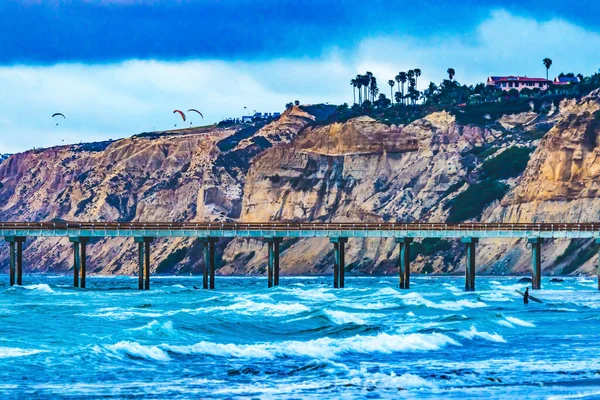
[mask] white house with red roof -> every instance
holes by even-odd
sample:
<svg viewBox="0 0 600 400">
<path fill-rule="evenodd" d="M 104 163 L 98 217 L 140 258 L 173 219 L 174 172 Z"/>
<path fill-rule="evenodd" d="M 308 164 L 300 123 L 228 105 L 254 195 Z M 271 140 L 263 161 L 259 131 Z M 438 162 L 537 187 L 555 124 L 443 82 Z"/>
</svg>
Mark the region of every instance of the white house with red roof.
<svg viewBox="0 0 600 400">
<path fill-rule="evenodd" d="M 522 90 L 526 88 L 532 90 L 536 88 L 542 90 L 546 90 L 553 81 L 543 78 L 535 78 L 516 76 L 490 76 L 487 80 L 487 85 L 491 86 L 495 86 L 500 89 L 508 91 L 514 89 L 520 92 Z"/>
</svg>

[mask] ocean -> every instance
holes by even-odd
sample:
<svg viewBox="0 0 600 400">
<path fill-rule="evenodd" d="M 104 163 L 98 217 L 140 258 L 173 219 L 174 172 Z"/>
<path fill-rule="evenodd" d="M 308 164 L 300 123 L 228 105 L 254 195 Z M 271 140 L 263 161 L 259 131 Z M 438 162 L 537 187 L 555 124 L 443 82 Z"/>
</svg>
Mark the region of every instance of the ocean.
<svg viewBox="0 0 600 400">
<path fill-rule="evenodd" d="M 71 288 L 71 276 L 24 275 L 24 287 L 7 287 L 8 276 L 1 277 L 5 286 L 0 287 L 0 397 L 5 398 L 265 398 L 269 399 L 408 398 L 600 398 L 600 293 L 593 278 L 564 278 L 564 282 L 550 282 L 550 278 L 542 279 L 543 290 L 531 293 L 544 302 L 525 305 L 516 290 L 529 286 L 515 277 L 476 277 L 477 292 L 464 293 L 464 277 L 412 276 L 411 290 L 399 290 L 396 277 L 346 277 L 346 289 L 332 289 L 332 276 L 281 278 L 281 287 L 269 289 L 265 278 L 216 277 L 217 290 L 195 290 L 193 286 L 201 286 L 201 277 L 152 277 L 150 291 L 137 291 L 137 277 L 87 277 L 88 289 Z"/>
</svg>

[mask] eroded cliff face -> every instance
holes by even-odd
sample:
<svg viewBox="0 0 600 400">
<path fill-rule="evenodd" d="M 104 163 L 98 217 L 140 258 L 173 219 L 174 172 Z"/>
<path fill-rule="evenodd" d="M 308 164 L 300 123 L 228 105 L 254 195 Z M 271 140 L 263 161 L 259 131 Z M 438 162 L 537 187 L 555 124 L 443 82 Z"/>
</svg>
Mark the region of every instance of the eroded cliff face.
<svg viewBox="0 0 600 400">
<path fill-rule="evenodd" d="M 595 92 L 578 102 L 565 102 L 553 126 L 539 143 L 517 185 L 503 198 L 501 202 L 485 211 L 482 217 L 486 220 L 504 222 L 542 222 L 551 223 L 574 222 L 600 222 L 600 141 L 598 137 L 600 133 L 600 105 L 599 92 Z M 548 273 L 575 272 L 592 273 L 595 269 L 597 259 L 594 255 L 592 241 L 583 241 L 556 240 L 545 242 L 543 267 Z M 499 247 L 490 246 L 489 253 L 493 257 L 498 258 L 498 262 L 512 265 L 511 271 L 523 272 L 529 270 L 529 253 L 519 241 L 510 241 Z"/>
<path fill-rule="evenodd" d="M 0 219 L 6 221 L 203 221 L 226 220 L 239 216 L 246 174 L 252 157 L 276 143 L 287 143 L 303 126 L 312 121 L 311 116 L 295 107 L 282 115 L 281 119 L 264 126 L 253 127 L 251 139 L 244 140 L 239 136 L 245 134 L 239 127 L 225 129 L 209 128 L 147 134 L 111 142 L 66 146 L 26 152 L 12 156 L 0 165 Z M 135 247 L 130 239 L 105 239 L 91 243 L 89 251 L 89 270 L 94 273 L 111 274 L 133 274 L 137 267 Z M 153 270 L 160 272 L 196 272 L 199 267 L 201 245 L 192 239 L 161 239 L 153 243 Z M 24 256 L 29 270 L 42 271 L 64 271 L 71 268 L 72 256 L 68 239 L 28 239 Z M 6 269 L 8 251 L 3 247 L 0 251 L 0 259 Z M 228 244 L 222 241 L 220 251 Z"/>
<path fill-rule="evenodd" d="M 598 221 L 598 189 L 600 168 L 597 163 L 600 101 L 594 93 L 585 99 L 564 101 L 558 106 L 506 116 L 480 125 L 467 122 L 469 114 L 437 112 L 404 126 L 387 125 L 365 116 L 327 124 L 318 114 L 328 114 L 315 107 L 292 107 L 271 124 L 144 134 L 114 142 L 58 147 L 14 155 L 0 165 L 0 219 L 22 221 L 80 220 L 85 221 L 330 221 L 408 221 L 443 222 L 450 218 L 505 222 Z M 282 243 L 282 274 L 328 273 L 332 266 L 332 245 L 325 239 L 295 239 Z M 347 245 L 348 272 L 396 274 L 397 246 L 389 239 L 351 240 Z M 201 244 L 191 239 L 161 239 L 153 244 L 153 273 L 193 273 L 201 271 Z M 239 239 L 219 241 L 220 274 L 264 274 L 268 253 L 263 241 Z M 529 271 L 529 251 L 521 241 L 482 240 L 477 255 L 480 272 L 497 274 Z M 457 241 L 426 241 L 414 244 L 413 269 L 419 272 L 450 273 L 464 271 L 464 248 Z M 88 250 L 90 271 L 104 274 L 133 274 L 137 268 L 133 240 L 112 239 L 93 242 Z M 547 273 L 588 272 L 596 260 L 589 242 L 557 241 L 545 244 L 543 265 Z M 26 245 L 25 260 L 29 270 L 67 271 L 71 266 L 72 256 L 68 240 L 30 239 Z M 513 165 L 512 154 L 529 157 L 531 148 L 536 149 L 520 168 Z M 475 207 L 475 214 L 456 213 L 465 204 Z M 0 262 L 7 269 L 7 246 L 0 250 Z M 491 166 L 512 171 L 507 174 L 490 172 Z M 493 163 L 502 156 L 508 165 Z"/>
<path fill-rule="evenodd" d="M 447 113 L 436 113 L 403 127 L 387 126 L 365 116 L 340 123 L 304 129 L 290 145 L 271 148 L 255 159 L 248 174 L 242 209 L 241 220 L 250 222 L 267 221 L 389 221 L 444 220 L 443 204 L 451 198 L 442 196 L 449 188 L 466 179 L 474 160 L 468 151 L 495 139 L 491 131 L 477 127 L 465 127 L 457 125 L 454 117 Z M 284 273 L 321 273 L 331 269 L 331 245 L 325 240 L 307 239 L 295 241 L 284 251 L 281 263 Z M 392 240 L 368 240 L 352 240 L 348 247 L 347 258 L 351 268 L 359 272 L 393 272 L 393 255 L 396 249 Z M 261 271 L 266 261 L 264 243 L 255 243 L 255 247 L 242 240 L 233 240 L 224 253 L 227 272 Z"/>
</svg>

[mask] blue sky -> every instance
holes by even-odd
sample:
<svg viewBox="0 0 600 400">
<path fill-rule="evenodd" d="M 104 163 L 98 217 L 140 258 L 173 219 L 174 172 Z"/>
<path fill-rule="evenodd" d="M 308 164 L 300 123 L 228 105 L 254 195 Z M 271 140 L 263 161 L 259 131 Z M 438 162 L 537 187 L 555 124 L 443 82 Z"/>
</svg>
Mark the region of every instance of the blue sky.
<svg viewBox="0 0 600 400">
<path fill-rule="evenodd" d="M 349 79 L 361 71 L 372 70 L 382 84 L 400 71 L 418 67 L 424 70 L 420 82 L 441 81 L 448 66 L 456 69 L 459 82 L 475 83 L 492 74 L 544 75 L 541 59 L 548 56 L 555 61 L 551 73 L 574 71 L 588 74 L 599 70 L 600 22 L 596 17 L 600 11 L 600 5 L 593 1 L 568 2 L 547 0 L 463 1 L 299 1 L 103 0 L 1 0 L 0 5 L 0 127 L 0 152 L 12 152 L 56 144 L 121 137 L 148 130 L 173 128 L 177 120 L 170 112 L 175 108 L 198 108 L 205 112 L 205 123 L 243 114 L 243 106 L 262 111 L 281 111 L 286 102 L 297 99 L 305 103 L 352 101 Z M 54 112 L 64 112 L 68 118 L 57 127 L 48 117 Z"/>
</svg>

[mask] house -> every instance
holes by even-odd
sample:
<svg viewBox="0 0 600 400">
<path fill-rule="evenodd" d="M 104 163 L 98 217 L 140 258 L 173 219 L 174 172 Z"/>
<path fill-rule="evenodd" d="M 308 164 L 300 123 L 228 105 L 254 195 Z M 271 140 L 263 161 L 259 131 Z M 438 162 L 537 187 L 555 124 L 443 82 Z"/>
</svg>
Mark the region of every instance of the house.
<svg viewBox="0 0 600 400">
<path fill-rule="evenodd" d="M 255 117 L 252 116 L 242 116 L 242 123 L 251 123 L 253 122 L 253 118 Z"/>
<path fill-rule="evenodd" d="M 556 85 L 568 85 L 575 84 L 579 83 L 579 78 L 575 76 L 559 76 L 554 79 L 553 84 Z"/>
<path fill-rule="evenodd" d="M 487 86 L 494 86 L 500 89 L 508 91 L 514 89 L 520 92 L 522 90 L 526 88 L 531 90 L 538 88 L 541 90 L 546 90 L 552 81 L 542 78 L 534 78 L 515 76 L 489 76 L 487 82 Z"/>
</svg>

